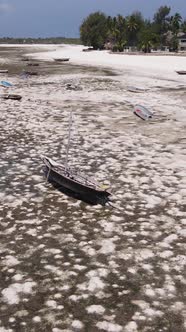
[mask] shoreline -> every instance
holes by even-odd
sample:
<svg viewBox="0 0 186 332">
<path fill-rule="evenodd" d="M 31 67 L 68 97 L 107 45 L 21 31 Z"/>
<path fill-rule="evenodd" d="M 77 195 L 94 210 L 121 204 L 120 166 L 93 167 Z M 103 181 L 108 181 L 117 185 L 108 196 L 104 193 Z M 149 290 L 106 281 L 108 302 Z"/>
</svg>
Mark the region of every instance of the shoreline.
<svg viewBox="0 0 186 332">
<path fill-rule="evenodd" d="M 167 74 L 154 78 L 150 70 L 145 77 L 134 70 L 122 69 L 115 76 L 105 71 L 105 59 L 95 52 L 96 61 L 91 55 L 82 59 L 78 49 L 72 60 L 62 65 L 52 61 L 53 54 L 41 53 L 38 70 L 41 70 L 41 75 L 24 79 L 20 78 L 19 71 L 24 64 L 19 47 L 11 53 L 7 48 L 6 58 L 13 70 L 1 77 L 14 84 L 9 90 L 2 88 L 2 92 L 18 93 L 22 96 L 21 101 L 1 99 L 0 125 L 1 135 L 0 153 L 1 197 L 0 205 L 1 261 L 2 277 L 0 281 L 1 303 L 0 310 L 2 331 L 77 331 L 101 331 L 103 326 L 105 331 L 150 331 L 169 330 L 170 326 L 175 330 L 183 331 L 183 294 L 185 287 L 185 254 L 184 250 L 186 217 L 185 207 L 186 193 L 185 173 L 186 169 L 185 131 L 186 118 L 185 81 L 172 73 L 169 78 Z M 62 194 L 46 182 L 42 169 L 41 155 L 48 156 L 60 163 L 64 163 L 69 129 L 69 114 L 73 112 L 72 146 L 69 155 L 70 167 L 76 169 L 102 183 L 107 182 L 110 186 L 119 209 L 110 207 L 91 206 Z M 153 118 L 145 122 L 133 114 L 133 107 L 137 104 L 143 105 L 153 112 Z M 61 56 L 71 51 L 71 57 L 75 48 L 59 49 Z M 131 92 L 130 86 L 146 88 L 138 93 Z M 116 56 L 114 61 L 109 68 L 115 70 Z M 68 90 L 69 84 L 79 89 Z M 137 61 L 132 56 L 132 65 Z M 101 62 L 101 66 L 94 65 Z M 32 55 L 36 56 L 31 48 Z"/>
<path fill-rule="evenodd" d="M 155 56 L 153 55 L 162 56 L 181 56 L 186 57 L 186 51 L 171 52 L 165 51 L 152 51 L 148 53 L 145 53 L 141 51 L 137 51 L 131 52 L 133 51 L 127 52 L 128 51 L 119 52 L 115 52 L 108 49 L 100 50 L 96 50 L 92 49 L 88 51 L 88 53 L 97 52 L 103 52 L 107 51 L 109 54 L 122 55 L 132 55 L 151 56 Z M 3 47 L 7 47 L 18 48 L 16 47 L 25 48 L 29 47 L 38 48 L 48 48 L 57 46 L 56 47 L 56 48 L 60 47 L 71 46 L 78 46 L 82 47 L 82 50 L 87 49 L 85 48 L 89 46 L 84 46 L 80 44 L 0 44 L 0 50 L 2 46 Z"/>
<path fill-rule="evenodd" d="M 176 53 L 175 51 L 175 53 L 167 52 L 152 52 L 148 53 L 140 52 L 114 52 L 110 51 L 110 54 L 114 54 L 118 55 L 117 54 L 129 55 L 133 55 L 150 56 L 177 56 L 186 57 L 186 52 L 181 53 L 181 52 Z"/>
<path fill-rule="evenodd" d="M 175 77 L 175 71 L 180 70 L 184 70 L 186 67 L 186 56 L 166 55 L 159 54 L 159 55 L 153 53 L 150 55 L 139 54 L 117 53 L 111 53 L 108 51 L 97 51 L 83 52 L 83 46 L 77 45 L 74 46 L 70 45 L 62 45 L 51 49 L 51 51 L 39 53 L 35 54 L 34 57 L 39 59 L 52 61 L 55 57 L 59 58 L 62 57 L 66 57 L 70 58 L 70 63 L 85 65 L 104 67 L 108 67 L 116 70 L 123 71 L 128 70 L 137 71 L 141 74 L 148 74 L 150 69 L 152 74 L 158 75 L 164 77 L 168 75 L 168 78 Z M 137 57 L 138 61 L 136 62 Z"/>
</svg>

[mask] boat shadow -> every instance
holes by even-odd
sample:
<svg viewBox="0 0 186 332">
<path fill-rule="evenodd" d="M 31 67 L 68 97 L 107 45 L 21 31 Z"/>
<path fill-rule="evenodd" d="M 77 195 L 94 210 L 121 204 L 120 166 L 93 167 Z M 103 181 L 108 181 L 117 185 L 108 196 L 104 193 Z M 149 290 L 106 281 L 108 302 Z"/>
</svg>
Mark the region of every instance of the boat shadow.
<svg viewBox="0 0 186 332">
<path fill-rule="evenodd" d="M 93 206 L 94 205 L 100 204 L 104 206 L 105 204 L 100 202 L 100 201 L 98 202 L 97 198 L 93 199 L 94 198 L 89 199 L 83 195 L 75 192 L 60 185 L 56 182 L 50 179 L 48 179 L 48 182 L 52 185 L 54 189 L 56 189 L 63 194 L 64 194 L 69 197 L 82 201 L 85 203 Z"/>
</svg>

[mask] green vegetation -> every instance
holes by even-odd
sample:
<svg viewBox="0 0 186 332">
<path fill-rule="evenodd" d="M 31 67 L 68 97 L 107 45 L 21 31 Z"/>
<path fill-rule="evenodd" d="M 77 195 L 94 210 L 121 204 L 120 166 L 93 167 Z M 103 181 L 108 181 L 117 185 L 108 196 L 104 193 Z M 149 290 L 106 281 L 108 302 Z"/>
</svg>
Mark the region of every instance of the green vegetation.
<svg viewBox="0 0 186 332">
<path fill-rule="evenodd" d="M 139 11 L 134 12 L 130 15 L 125 17 L 121 15 L 118 15 L 114 17 L 107 16 L 103 13 L 98 11 L 89 15 L 88 17 L 84 19 L 80 27 L 80 38 L 50 37 L 52 38 L 12 38 L 8 37 L 0 38 L 0 44 L 81 44 L 93 47 L 93 49 L 104 49 L 106 48 L 116 52 L 121 52 L 126 48 L 132 50 L 140 50 L 146 53 L 151 52 L 152 49 L 162 49 L 167 48 L 171 51 L 178 51 L 179 44 L 178 39 L 180 33 L 186 33 L 186 19 L 183 19 L 179 13 L 175 13 L 172 17 L 170 14 L 171 8 L 167 6 L 161 6 L 154 15 L 152 20 L 146 20 Z"/>
<path fill-rule="evenodd" d="M 70 38 L 60 37 L 42 38 L 17 38 L 3 37 L 5 38 L 0 38 L 0 44 L 80 44 L 81 42 L 79 38 Z"/>
<path fill-rule="evenodd" d="M 151 51 L 151 49 L 162 49 L 166 47 L 173 51 L 178 51 L 178 36 L 180 32 L 186 33 L 186 20 L 183 20 L 179 13 L 175 13 L 175 15 L 171 16 L 170 15 L 171 8 L 166 6 L 161 6 L 154 15 L 152 21 L 149 20 L 145 20 L 140 12 L 135 12 L 128 16 L 124 17 L 122 15 L 118 15 L 115 17 L 107 16 L 103 13 L 99 12 L 92 13 L 88 17 L 84 19 L 80 27 L 80 37 L 83 44 L 87 46 L 91 46 L 95 49 L 102 49 L 107 48 L 116 51 L 122 52 L 126 46 L 132 49 L 141 50 L 146 53 Z"/>
<path fill-rule="evenodd" d="M 93 48 L 98 49 L 102 49 L 104 45 L 104 42 L 106 38 L 107 34 L 107 19 L 105 15 L 99 12 L 95 12 L 97 13 L 91 14 L 89 15 L 87 19 L 83 22 L 80 28 L 80 33 L 81 39 L 84 45 L 92 46 Z"/>
</svg>

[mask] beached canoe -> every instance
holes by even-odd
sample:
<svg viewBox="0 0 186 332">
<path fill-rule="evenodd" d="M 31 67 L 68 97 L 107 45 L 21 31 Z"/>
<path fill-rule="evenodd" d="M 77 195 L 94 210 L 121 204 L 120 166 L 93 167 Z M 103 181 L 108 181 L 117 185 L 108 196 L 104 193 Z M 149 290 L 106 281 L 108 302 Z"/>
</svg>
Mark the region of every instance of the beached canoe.
<svg viewBox="0 0 186 332">
<path fill-rule="evenodd" d="M 65 62 L 69 61 L 69 58 L 54 58 L 54 61 L 59 62 Z"/>
<path fill-rule="evenodd" d="M 176 74 L 182 75 L 186 75 L 186 71 L 184 70 L 180 71 L 175 71 L 178 73 Z"/>
<path fill-rule="evenodd" d="M 130 86 L 127 88 L 127 91 L 135 93 L 142 93 L 146 91 L 147 91 L 147 89 L 141 88 Z"/>
<path fill-rule="evenodd" d="M 6 81 L 0 81 L 0 85 L 3 87 L 9 87 L 14 86 L 12 84 Z"/>
<path fill-rule="evenodd" d="M 81 91 L 82 89 L 83 88 L 77 85 L 75 85 L 68 83 L 66 86 L 66 90 L 67 90 Z"/>
<path fill-rule="evenodd" d="M 83 52 L 89 52 L 95 50 L 91 47 L 86 48 L 82 49 Z"/>
<path fill-rule="evenodd" d="M 27 63 L 27 66 L 39 66 L 39 63 Z"/>
<path fill-rule="evenodd" d="M 8 99 L 17 100 L 21 100 L 22 98 L 22 96 L 21 95 L 13 94 L 9 94 L 1 96 L 3 99 Z"/>
<path fill-rule="evenodd" d="M 29 71 L 25 71 L 21 74 L 27 76 L 37 76 L 38 74 L 38 72 Z"/>
<path fill-rule="evenodd" d="M 8 70 L 6 69 L 0 69 L 0 73 L 8 73 Z"/>
</svg>

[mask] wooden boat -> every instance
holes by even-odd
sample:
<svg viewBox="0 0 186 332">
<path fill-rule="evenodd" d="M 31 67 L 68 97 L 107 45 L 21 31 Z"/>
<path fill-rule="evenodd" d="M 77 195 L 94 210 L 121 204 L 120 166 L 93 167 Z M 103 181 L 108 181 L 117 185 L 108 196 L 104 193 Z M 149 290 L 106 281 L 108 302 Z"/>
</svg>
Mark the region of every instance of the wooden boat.
<svg viewBox="0 0 186 332">
<path fill-rule="evenodd" d="M 136 105 L 134 108 L 134 109 L 133 113 L 137 116 L 144 120 L 149 120 L 147 119 L 152 118 L 153 115 L 152 112 L 151 112 L 145 107 L 141 105 Z"/>
<path fill-rule="evenodd" d="M 44 172 L 46 177 L 48 181 L 63 192 L 67 190 L 69 194 L 71 193 L 73 197 L 75 197 L 84 201 L 91 204 L 98 204 L 105 205 L 108 201 L 111 194 L 107 191 L 102 188 L 86 177 L 79 174 L 69 169 L 67 169 L 63 166 L 56 163 L 51 159 L 47 157 L 43 157 L 43 161 L 45 165 Z"/>
<path fill-rule="evenodd" d="M 54 58 L 54 61 L 59 62 L 65 62 L 69 61 L 70 58 Z"/>
<path fill-rule="evenodd" d="M 176 70 L 177 74 L 182 75 L 186 75 L 186 71 L 182 70 L 183 71 L 177 71 Z"/>
<path fill-rule="evenodd" d="M 78 172 L 71 170 L 68 166 L 68 154 L 70 142 L 70 128 L 69 130 L 69 135 L 66 156 L 65 166 L 57 163 L 51 159 L 45 156 L 42 158 L 44 163 L 44 173 L 48 181 L 56 188 L 67 195 L 81 200 L 85 202 L 93 205 L 98 204 L 105 205 L 109 200 L 110 192 L 106 191 L 106 189 L 102 187 L 93 181 L 89 178 L 84 176 Z"/>
<path fill-rule="evenodd" d="M 20 100 L 22 99 L 22 96 L 21 95 L 13 94 L 6 94 L 8 95 L 3 95 L 2 98 L 5 99 Z"/>
<path fill-rule="evenodd" d="M 39 66 L 39 64 L 37 63 L 27 63 L 27 66 Z"/>
<path fill-rule="evenodd" d="M 66 84 L 66 90 L 72 90 L 76 91 L 80 91 L 83 89 L 81 87 L 77 85 L 72 85 L 71 83 L 67 83 L 69 84 Z"/>
<path fill-rule="evenodd" d="M 93 47 L 90 47 L 82 49 L 83 52 L 89 52 L 94 50 Z"/>
<path fill-rule="evenodd" d="M 37 76 L 38 74 L 38 72 L 28 71 L 24 71 L 23 74 L 25 74 L 27 76 Z"/>
<path fill-rule="evenodd" d="M 129 91 L 135 93 L 142 93 L 146 91 L 146 89 L 136 87 L 130 86 L 126 89 Z"/>
<path fill-rule="evenodd" d="M 6 69 L 0 69 L 0 73 L 8 73 L 8 70 Z"/>
</svg>

